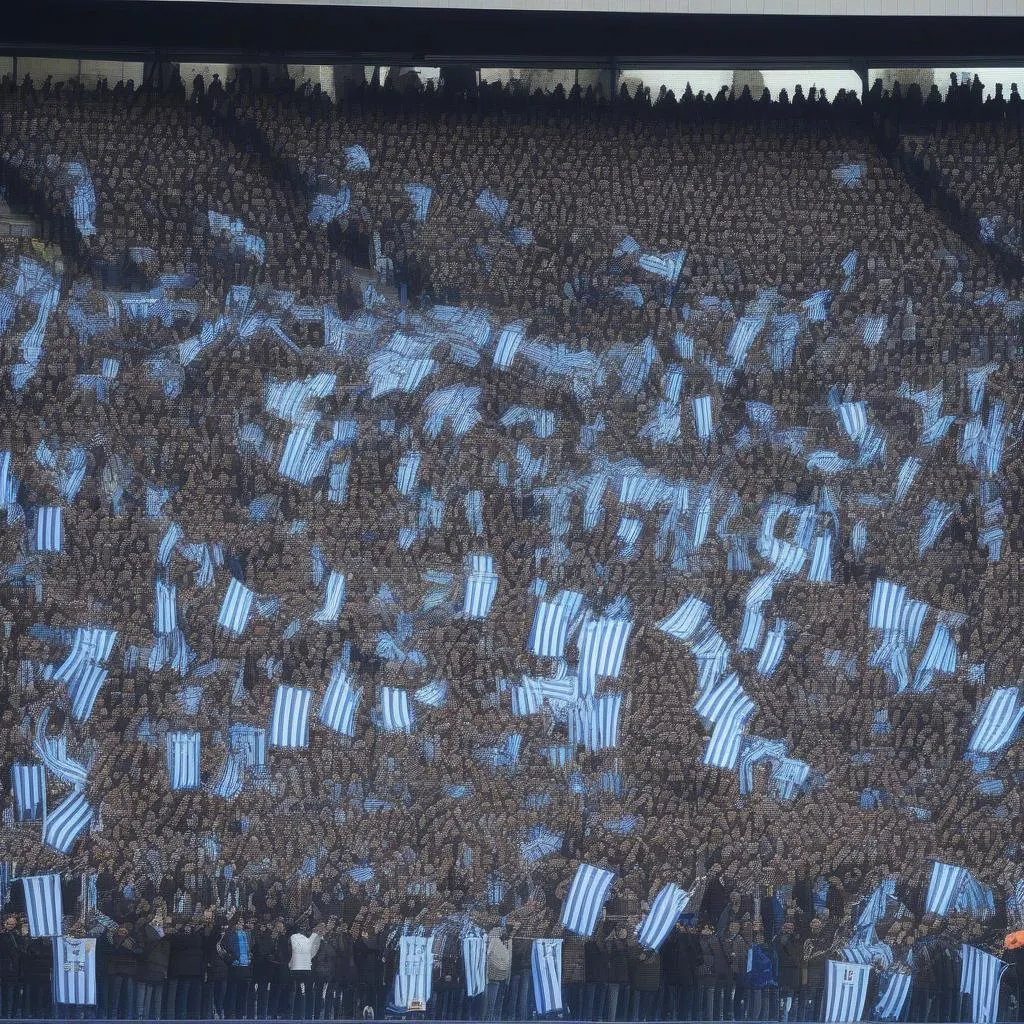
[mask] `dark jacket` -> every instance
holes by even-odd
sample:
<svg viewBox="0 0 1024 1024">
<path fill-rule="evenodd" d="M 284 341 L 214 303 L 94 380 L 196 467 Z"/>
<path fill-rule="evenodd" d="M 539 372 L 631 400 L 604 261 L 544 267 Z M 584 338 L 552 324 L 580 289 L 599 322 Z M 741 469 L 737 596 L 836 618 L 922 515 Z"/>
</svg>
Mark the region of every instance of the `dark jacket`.
<svg viewBox="0 0 1024 1024">
<path fill-rule="evenodd" d="M 14 983 L 18 981 L 20 975 L 24 941 L 21 936 L 14 932 L 2 931 L 0 935 L 0 982 Z"/>
<path fill-rule="evenodd" d="M 338 979 L 340 955 L 334 936 L 323 936 L 317 955 L 313 961 L 313 971 L 314 977 L 321 981 L 333 981 Z"/>
<path fill-rule="evenodd" d="M 607 942 L 608 962 L 608 983 L 613 984 L 626 985 L 630 984 L 629 969 L 628 944 L 620 939 L 612 939 Z"/>
<path fill-rule="evenodd" d="M 173 934 L 170 939 L 170 955 L 168 969 L 168 978 L 202 979 L 204 970 L 203 941 L 201 934 L 192 931 Z"/>
<path fill-rule="evenodd" d="M 696 985 L 702 958 L 699 937 L 676 927 L 662 946 L 662 968 L 667 985 L 690 989 Z"/>
<path fill-rule="evenodd" d="M 255 935 L 254 942 L 255 951 L 254 964 L 257 978 L 261 980 L 281 980 L 289 975 L 289 964 L 291 952 L 289 936 L 284 933 L 275 936 L 270 929 L 262 929 Z M 319 953 L 314 963 L 314 968 L 320 959 Z"/>
<path fill-rule="evenodd" d="M 709 980 L 713 980 L 716 984 L 724 984 L 732 981 L 732 970 L 724 942 L 718 934 L 705 935 L 700 936 L 701 958 L 701 975 Z"/>
<path fill-rule="evenodd" d="M 589 939 L 584 945 L 584 974 L 586 983 L 604 983 L 608 981 L 609 961 L 609 953 L 604 943 L 594 939 Z"/>
<path fill-rule="evenodd" d="M 241 949 L 239 938 L 239 929 L 230 926 L 221 942 L 221 946 L 227 955 L 228 965 L 228 975 L 230 979 L 238 981 L 249 980 L 252 976 L 252 960 L 255 954 L 253 933 L 244 929 L 247 938 L 249 963 L 245 964 L 240 963 Z"/>
<path fill-rule="evenodd" d="M 380 989 L 385 985 L 384 964 L 384 952 L 379 940 L 369 942 L 361 939 L 354 944 L 353 955 L 357 977 L 362 984 L 372 989 Z"/>
<path fill-rule="evenodd" d="M 511 942 L 511 970 L 513 975 L 531 970 L 531 962 L 532 944 L 531 940 L 521 937 L 512 937 Z"/>
<path fill-rule="evenodd" d="M 630 967 L 630 984 L 635 990 L 648 992 L 657 991 L 661 985 L 661 957 L 658 952 L 643 950 L 633 946 L 629 955 Z"/>
<path fill-rule="evenodd" d="M 165 933 L 162 937 L 152 925 L 146 925 L 141 938 L 141 951 L 136 978 L 139 982 L 160 983 L 167 980 L 170 956 L 170 937 Z"/>
<path fill-rule="evenodd" d="M 203 955 L 207 981 L 217 981 L 226 979 L 228 975 L 226 956 L 219 949 L 222 932 L 220 928 L 215 926 L 202 932 L 203 944 Z"/>
<path fill-rule="evenodd" d="M 575 936 L 568 936 L 563 940 L 562 957 L 562 980 L 564 985 L 583 984 L 585 980 L 584 942 Z"/>
<path fill-rule="evenodd" d="M 791 992 L 796 991 L 800 984 L 801 971 L 803 955 L 803 944 L 794 936 L 784 936 L 780 941 L 778 947 L 779 975 L 779 982 L 782 989 Z"/>
<path fill-rule="evenodd" d="M 105 973 L 109 976 L 117 976 L 134 978 L 137 972 L 139 957 L 138 945 L 133 936 L 127 932 L 120 934 L 115 931 L 104 942 L 98 943 L 98 963 L 104 965 Z"/>
<path fill-rule="evenodd" d="M 50 938 L 30 938 L 25 946 L 21 962 L 23 981 L 36 984 L 48 983 L 51 977 L 52 957 L 52 944 Z"/>
</svg>

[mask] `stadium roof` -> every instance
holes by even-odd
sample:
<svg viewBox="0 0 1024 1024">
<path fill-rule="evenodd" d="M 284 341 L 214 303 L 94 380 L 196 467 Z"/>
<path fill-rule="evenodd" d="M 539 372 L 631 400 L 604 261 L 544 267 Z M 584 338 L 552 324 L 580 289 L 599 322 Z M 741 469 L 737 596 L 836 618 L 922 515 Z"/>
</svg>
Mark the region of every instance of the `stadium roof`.
<svg viewBox="0 0 1024 1024">
<path fill-rule="evenodd" d="M 486 66 L 579 66 L 617 61 L 621 67 L 709 66 L 858 66 L 943 65 L 960 62 L 1012 64 L 1024 56 L 1024 17 L 879 17 L 683 14 L 472 9 L 351 5 L 320 2 L 288 4 L 210 0 L 39 0 L 5 10 L 0 51 L 44 56 L 113 57 L 135 59 L 289 61 L 324 64 L 345 62 L 426 64 L 469 63 Z M 998 0 L 1023 8 L 1022 0 Z"/>
</svg>

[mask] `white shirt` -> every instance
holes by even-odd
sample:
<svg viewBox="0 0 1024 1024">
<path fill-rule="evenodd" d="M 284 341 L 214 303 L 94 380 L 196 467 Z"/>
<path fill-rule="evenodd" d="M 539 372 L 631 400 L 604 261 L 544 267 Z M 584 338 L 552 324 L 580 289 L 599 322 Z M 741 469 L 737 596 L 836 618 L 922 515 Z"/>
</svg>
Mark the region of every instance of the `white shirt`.
<svg viewBox="0 0 1024 1024">
<path fill-rule="evenodd" d="M 321 937 L 319 933 L 314 933 L 310 936 L 297 933 L 290 936 L 291 956 L 289 967 L 291 971 L 310 971 L 312 967 L 312 961 L 317 954 L 321 943 Z"/>
</svg>

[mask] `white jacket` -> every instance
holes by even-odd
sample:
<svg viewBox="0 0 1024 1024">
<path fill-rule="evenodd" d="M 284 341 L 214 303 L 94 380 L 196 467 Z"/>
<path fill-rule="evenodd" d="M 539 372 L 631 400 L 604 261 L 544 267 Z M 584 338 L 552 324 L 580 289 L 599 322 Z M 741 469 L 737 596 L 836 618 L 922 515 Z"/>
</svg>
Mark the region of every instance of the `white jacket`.
<svg viewBox="0 0 1024 1024">
<path fill-rule="evenodd" d="M 310 936 L 297 933 L 290 936 L 291 954 L 289 965 L 291 971 L 311 971 L 312 963 L 318 952 L 321 942 L 321 937 L 319 933 L 314 933 Z"/>
</svg>

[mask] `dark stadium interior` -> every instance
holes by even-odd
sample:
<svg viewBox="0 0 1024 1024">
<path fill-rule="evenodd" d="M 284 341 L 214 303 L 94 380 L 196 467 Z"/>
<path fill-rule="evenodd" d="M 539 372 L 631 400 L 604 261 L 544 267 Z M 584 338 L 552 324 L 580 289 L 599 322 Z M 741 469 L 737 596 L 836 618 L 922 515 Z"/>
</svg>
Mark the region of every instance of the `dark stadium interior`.
<svg viewBox="0 0 1024 1024">
<path fill-rule="evenodd" d="M 586 16 L 264 6 L 256 4 L 18 4 L 0 37 L 0 385 L 0 1018 L 711 1021 L 1019 1022 L 1024 1010 L 1022 451 L 1024 400 L 1024 78 L 928 77 L 939 62 L 1014 63 L 1023 19 L 890 19 Z M 775 90 L 645 88 L 622 68 L 746 67 L 850 67 L 864 88 Z M 121 80 L 66 72 L 65 58 L 138 69 Z M 316 83 L 288 72 L 298 58 L 325 70 Z M 868 68 L 915 67 L 884 82 Z M 556 87 L 529 68 L 564 69 Z M 520 68 L 497 81 L 480 68 Z"/>
</svg>

